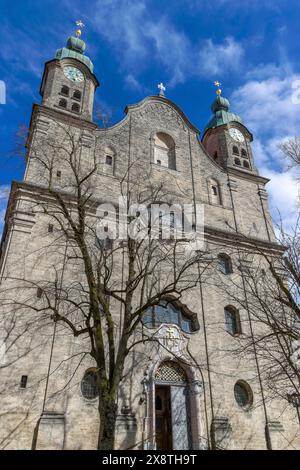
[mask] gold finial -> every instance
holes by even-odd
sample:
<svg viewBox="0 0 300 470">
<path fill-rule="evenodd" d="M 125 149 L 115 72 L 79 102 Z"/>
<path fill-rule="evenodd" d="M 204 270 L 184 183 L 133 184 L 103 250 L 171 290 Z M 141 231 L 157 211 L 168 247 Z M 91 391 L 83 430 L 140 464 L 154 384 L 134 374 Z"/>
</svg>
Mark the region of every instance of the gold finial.
<svg viewBox="0 0 300 470">
<path fill-rule="evenodd" d="M 221 95 L 222 91 L 220 88 L 221 84 L 219 81 L 215 81 L 214 84 L 217 88 L 216 93 L 217 95 Z"/>
<path fill-rule="evenodd" d="M 84 24 L 81 20 L 77 20 L 79 21 L 76 21 L 76 26 L 77 24 L 78 28 L 75 33 L 78 38 L 80 38 L 82 34 L 82 28 L 86 27 L 85 26 Z"/>
</svg>

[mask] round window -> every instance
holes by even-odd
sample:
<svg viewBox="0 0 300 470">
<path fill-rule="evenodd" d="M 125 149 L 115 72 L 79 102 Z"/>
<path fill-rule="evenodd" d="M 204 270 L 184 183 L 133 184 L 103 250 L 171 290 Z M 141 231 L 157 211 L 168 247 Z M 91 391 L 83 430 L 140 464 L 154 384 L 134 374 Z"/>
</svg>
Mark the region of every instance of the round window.
<svg viewBox="0 0 300 470">
<path fill-rule="evenodd" d="M 238 405 L 242 408 L 248 408 L 252 405 L 253 401 L 253 396 L 252 391 L 250 387 L 246 382 L 239 381 L 235 384 L 234 389 L 234 393 L 235 399 Z"/>
<path fill-rule="evenodd" d="M 95 399 L 98 395 L 97 379 L 97 375 L 95 371 L 91 370 L 90 370 L 85 373 L 85 374 L 81 382 L 81 391 L 83 396 L 87 399 Z"/>
</svg>

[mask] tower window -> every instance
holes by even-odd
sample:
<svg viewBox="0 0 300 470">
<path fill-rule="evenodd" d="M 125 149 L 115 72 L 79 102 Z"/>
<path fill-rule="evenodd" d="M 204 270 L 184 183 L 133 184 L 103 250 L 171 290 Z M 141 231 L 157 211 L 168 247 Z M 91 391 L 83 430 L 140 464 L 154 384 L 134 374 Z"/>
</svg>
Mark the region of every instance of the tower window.
<svg viewBox="0 0 300 470">
<path fill-rule="evenodd" d="M 60 178 L 61 176 L 61 172 L 59 169 L 56 173 L 57 178 Z"/>
<path fill-rule="evenodd" d="M 105 161 L 106 165 L 112 166 L 113 162 L 113 157 L 109 155 L 106 155 L 106 159 Z"/>
<path fill-rule="evenodd" d="M 154 139 L 154 163 L 161 165 L 161 166 L 175 170 L 176 168 L 175 142 L 171 136 L 162 132 L 157 132 Z"/>
<path fill-rule="evenodd" d="M 246 382 L 242 381 L 239 381 L 235 384 L 234 389 L 234 396 L 237 403 L 240 407 L 246 409 L 250 407 L 252 405 L 253 401 L 253 395 L 252 391 L 250 387 Z"/>
<path fill-rule="evenodd" d="M 218 153 L 219 152 L 215 151 L 213 156 L 214 160 L 217 160 L 218 158 Z"/>
<path fill-rule="evenodd" d="M 243 167 L 248 168 L 249 170 L 250 167 L 248 161 L 245 161 L 244 159 L 243 163 Z"/>
<path fill-rule="evenodd" d="M 224 254 L 219 254 L 218 257 L 218 266 L 220 271 L 224 274 L 230 274 L 234 271 L 232 271 L 232 266 L 231 259 L 228 255 Z"/>
<path fill-rule="evenodd" d="M 65 85 L 63 85 L 61 89 L 61 94 L 63 94 L 65 96 L 69 96 L 69 87 L 68 87 Z"/>
<path fill-rule="evenodd" d="M 49 224 L 48 227 L 48 233 L 53 233 L 54 228 L 53 224 Z"/>
<path fill-rule="evenodd" d="M 59 104 L 59 106 L 63 108 L 67 108 L 67 100 L 64 99 L 60 99 Z"/>
<path fill-rule="evenodd" d="M 27 384 L 28 376 L 26 375 L 22 375 L 21 378 L 20 384 L 20 388 L 24 388 L 22 389 L 26 388 Z"/>
<path fill-rule="evenodd" d="M 243 149 L 245 148 L 241 149 L 241 153 L 242 157 L 247 158 L 247 153 L 245 149 Z"/>
<path fill-rule="evenodd" d="M 241 166 L 241 162 L 239 158 L 235 158 L 234 161 L 234 162 L 237 166 Z"/>
<path fill-rule="evenodd" d="M 81 391 L 83 396 L 87 399 L 94 399 L 98 396 L 97 377 L 96 371 L 92 370 L 88 370 L 85 374 L 81 382 Z"/>
<path fill-rule="evenodd" d="M 233 146 L 232 151 L 234 155 L 239 155 L 239 150 L 237 146 Z"/>
<path fill-rule="evenodd" d="M 80 109 L 80 107 L 77 103 L 73 103 L 72 106 L 72 111 L 79 113 Z"/>
<path fill-rule="evenodd" d="M 80 101 L 81 99 L 81 95 L 82 97 L 81 91 L 77 90 L 75 90 L 73 94 L 73 99 L 79 100 Z"/>
<path fill-rule="evenodd" d="M 225 318 L 225 327 L 227 332 L 233 336 L 237 336 L 241 334 L 241 330 L 240 319 L 238 310 L 233 307 L 229 306 L 228 306 L 224 308 Z"/>
</svg>

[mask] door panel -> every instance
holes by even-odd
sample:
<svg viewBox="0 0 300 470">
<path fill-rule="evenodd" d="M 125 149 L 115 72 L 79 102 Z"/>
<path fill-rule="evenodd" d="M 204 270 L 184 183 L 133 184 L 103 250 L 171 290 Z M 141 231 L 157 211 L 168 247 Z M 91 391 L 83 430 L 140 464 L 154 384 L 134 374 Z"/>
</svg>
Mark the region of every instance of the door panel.
<svg viewBox="0 0 300 470">
<path fill-rule="evenodd" d="M 156 386 L 155 389 L 155 405 L 156 443 L 156 448 L 159 450 L 172 450 L 172 434 L 171 415 L 170 392 L 170 386 Z"/>
<path fill-rule="evenodd" d="M 173 450 L 190 450 L 189 440 L 188 423 L 188 419 L 187 406 L 189 405 L 188 400 L 188 391 L 186 387 L 180 386 L 171 386 L 171 399 L 172 421 L 172 430 L 173 446 Z"/>
</svg>

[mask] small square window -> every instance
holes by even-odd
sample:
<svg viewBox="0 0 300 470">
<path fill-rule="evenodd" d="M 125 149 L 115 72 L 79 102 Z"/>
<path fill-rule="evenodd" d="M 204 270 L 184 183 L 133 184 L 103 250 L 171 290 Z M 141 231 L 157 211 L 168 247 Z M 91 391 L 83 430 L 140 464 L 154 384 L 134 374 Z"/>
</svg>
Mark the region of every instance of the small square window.
<svg viewBox="0 0 300 470">
<path fill-rule="evenodd" d="M 20 384 L 20 388 L 24 388 L 22 389 L 26 388 L 27 384 L 27 382 L 28 376 L 26 375 L 22 375 L 21 378 Z"/>
<path fill-rule="evenodd" d="M 61 176 L 61 172 L 59 169 L 56 174 L 56 175 L 59 179 Z"/>
<path fill-rule="evenodd" d="M 161 165 L 161 160 L 157 160 L 157 164 L 160 165 Z"/>
<path fill-rule="evenodd" d="M 111 166 L 113 162 L 113 157 L 109 155 L 106 155 L 106 160 L 105 162 L 106 164 Z"/>
<path fill-rule="evenodd" d="M 37 293 L 36 294 L 38 299 L 40 299 L 41 298 L 43 294 L 43 290 L 39 287 L 37 289 Z"/>
</svg>

